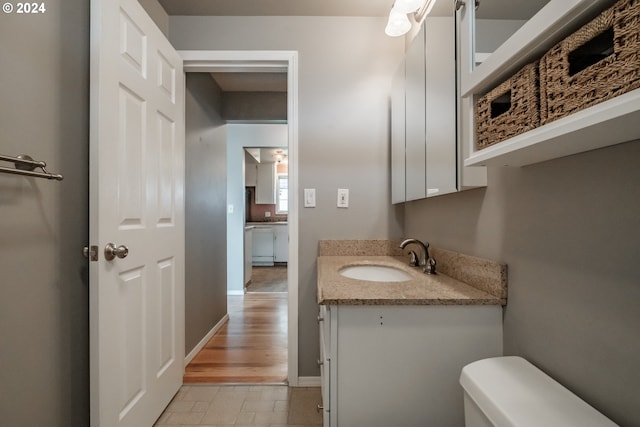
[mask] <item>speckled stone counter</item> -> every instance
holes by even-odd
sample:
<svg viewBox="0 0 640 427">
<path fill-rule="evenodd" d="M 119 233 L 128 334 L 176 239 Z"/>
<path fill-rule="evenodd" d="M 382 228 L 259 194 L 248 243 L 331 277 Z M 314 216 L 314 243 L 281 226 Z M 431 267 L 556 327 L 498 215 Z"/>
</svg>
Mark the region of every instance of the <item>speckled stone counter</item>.
<svg viewBox="0 0 640 427">
<path fill-rule="evenodd" d="M 507 281 L 506 265 L 475 257 L 471 257 L 446 250 L 433 250 L 432 254 L 438 263 L 439 275 L 425 275 L 420 269 L 408 266 L 408 256 L 403 256 L 396 243 L 382 240 L 367 240 L 363 241 L 351 240 L 326 240 L 319 243 L 317 299 L 319 304 L 362 305 L 506 305 Z M 377 282 L 354 279 L 342 276 L 339 272 L 343 268 L 354 265 L 378 265 L 394 267 L 405 271 L 411 276 L 410 280 L 399 282 Z"/>
</svg>

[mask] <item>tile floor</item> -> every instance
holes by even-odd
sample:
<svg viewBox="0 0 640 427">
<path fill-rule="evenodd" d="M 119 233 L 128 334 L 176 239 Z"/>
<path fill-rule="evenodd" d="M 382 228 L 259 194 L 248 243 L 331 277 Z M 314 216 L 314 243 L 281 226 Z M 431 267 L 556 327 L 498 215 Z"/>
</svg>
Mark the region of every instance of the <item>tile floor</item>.
<svg viewBox="0 0 640 427">
<path fill-rule="evenodd" d="M 191 426 L 222 427 L 232 426 L 263 427 L 307 427 L 322 425 L 322 416 L 316 409 L 321 402 L 320 388 L 291 388 L 287 386 L 271 385 L 184 385 L 180 390 L 158 420 L 154 427 L 180 426 L 184 427 Z"/>
</svg>

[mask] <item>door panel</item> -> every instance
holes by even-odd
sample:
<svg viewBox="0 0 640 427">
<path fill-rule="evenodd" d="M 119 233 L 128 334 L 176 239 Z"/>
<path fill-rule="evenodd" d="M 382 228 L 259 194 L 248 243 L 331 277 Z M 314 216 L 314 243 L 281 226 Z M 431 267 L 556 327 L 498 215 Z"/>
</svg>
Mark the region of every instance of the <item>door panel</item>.
<svg viewBox="0 0 640 427">
<path fill-rule="evenodd" d="M 136 0 L 92 0 L 90 187 L 90 237 L 92 244 L 99 247 L 99 261 L 90 263 L 91 417 L 92 426 L 149 426 L 154 423 L 182 383 L 184 352 L 184 76 L 180 57 Z M 128 246 L 126 257 L 107 260 L 101 251 L 109 243 Z"/>
</svg>

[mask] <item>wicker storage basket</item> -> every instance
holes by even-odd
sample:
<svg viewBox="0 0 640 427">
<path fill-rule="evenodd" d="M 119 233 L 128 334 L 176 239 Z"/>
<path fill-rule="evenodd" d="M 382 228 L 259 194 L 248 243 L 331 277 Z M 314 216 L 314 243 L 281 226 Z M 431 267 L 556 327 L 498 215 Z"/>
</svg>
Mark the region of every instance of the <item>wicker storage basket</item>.
<svg viewBox="0 0 640 427">
<path fill-rule="evenodd" d="M 481 149 L 504 140 L 538 127 L 540 123 L 539 106 L 538 61 L 525 66 L 513 76 L 477 100 L 475 112 L 476 144 L 477 149 Z"/>
<path fill-rule="evenodd" d="M 541 124 L 547 123 L 640 87 L 640 0 L 621 0 L 583 27 L 559 43 L 547 52 L 540 61 L 540 82 Z"/>
</svg>

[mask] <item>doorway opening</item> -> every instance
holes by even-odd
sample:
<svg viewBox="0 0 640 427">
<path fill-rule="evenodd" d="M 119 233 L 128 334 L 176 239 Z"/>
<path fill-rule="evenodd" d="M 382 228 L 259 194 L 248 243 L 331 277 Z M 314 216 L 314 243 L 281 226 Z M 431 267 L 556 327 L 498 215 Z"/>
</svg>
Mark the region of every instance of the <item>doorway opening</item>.
<svg viewBox="0 0 640 427">
<path fill-rule="evenodd" d="M 226 327 L 227 343 L 231 339 L 240 339 L 238 335 L 228 334 L 244 322 L 244 327 L 251 324 L 264 326 L 268 323 L 263 316 L 270 312 L 275 328 L 282 335 L 277 341 L 284 337 L 286 360 L 285 382 L 292 386 L 298 386 L 298 334 L 297 330 L 298 298 L 297 274 L 298 270 L 298 216 L 296 200 L 297 186 L 297 52 L 279 51 L 270 52 L 258 51 L 182 51 L 185 72 L 259 72 L 279 70 L 287 75 L 286 120 L 283 124 L 286 137 L 286 147 L 275 148 L 287 150 L 287 165 L 286 180 L 277 180 L 276 185 L 285 186 L 287 207 L 286 218 L 286 280 L 285 291 L 271 292 L 252 292 L 249 286 L 245 295 L 245 255 L 245 244 L 247 212 L 244 206 L 247 200 L 246 191 L 240 190 L 240 200 L 234 200 L 228 189 L 227 201 L 228 213 L 227 219 L 228 231 L 227 239 L 229 243 L 227 254 L 228 260 L 240 260 L 239 264 L 228 264 L 228 311 L 230 320 L 235 315 L 239 320 L 233 324 L 229 321 L 217 331 L 220 336 Z M 228 134 L 247 132 L 251 133 L 258 123 L 240 122 L 227 124 Z M 244 156 L 244 145 L 228 148 L 227 156 L 228 162 L 235 156 Z M 282 214 L 282 205 L 275 203 L 274 219 Z M 261 381 L 250 382 L 283 382 L 276 379 L 269 380 L 266 374 Z M 239 168 L 237 163 L 232 166 L 228 163 L 228 173 Z M 282 261 L 276 261 L 274 253 L 274 267 L 282 267 Z M 226 357 L 238 360 L 230 352 Z M 240 292 L 230 287 L 240 285 Z M 266 356 L 264 351 L 258 351 L 261 357 Z M 251 336 L 251 332 L 247 331 L 241 335 Z"/>
<path fill-rule="evenodd" d="M 289 207 L 288 150 L 286 146 L 279 147 L 244 147 L 245 194 L 244 205 L 245 216 L 244 289 L 245 293 L 288 293 L 287 275 L 288 255 L 288 217 Z"/>
</svg>

